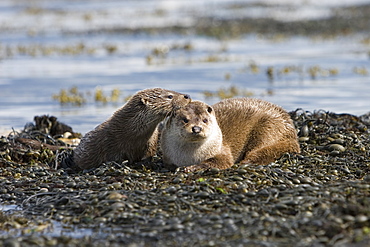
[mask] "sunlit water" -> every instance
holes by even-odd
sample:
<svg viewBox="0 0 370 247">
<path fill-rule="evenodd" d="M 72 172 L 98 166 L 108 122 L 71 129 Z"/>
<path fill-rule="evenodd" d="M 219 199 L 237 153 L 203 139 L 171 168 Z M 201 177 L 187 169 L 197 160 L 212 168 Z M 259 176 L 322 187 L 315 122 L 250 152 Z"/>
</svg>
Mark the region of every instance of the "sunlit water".
<svg viewBox="0 0 370 247">
<path fill-rule="evenodd" d="M 57 116 L 59 120 L 72 126 L 75 131 L 85 133 L 110 116 L 123 102 L 104 105 L 90 101 L 82 107 L 62 106 L 52 98 L 52 94 L 58 94 L 61 89 L 68 89 L 76 85 L 81 92 L 94 92 L 98 86 L 108 95 L 115 87 L 122 91 L 122 98 L 149 87 L 161 87 L 190 94 L 193 99 L 203 100 L 211 104 L 220 99 L 214 98 L 205 98 L 202 92 L 235 86 L 248 90 L 256 97 L 262 98 L 280 105 L 289 111 L 301 108 L 311 111 L 321 109 L 340 113 L 344 112 L 359 115 L 370 112 L 370 75 L 369 57 L 370 45 L 366 42 L 367 34 L 358 34 L 350 36 L 326 38 L 288 37 L 263 37 L 256 35 L 249 35 L 226 41 L 191 34 L 185 35 L 163 34 L 102 34 L 86 31 L 107 27 L 128 27 L 159 26 L 171 23 L 179 23 L 190 26 L 194 20 L 193 16 L 202 14 L 217 16 L 237 14 L 242 15 L 246 13 L 241 10 L 230 12 L 221 9 L 227 1 L 213 1 L 209 9 L 204 1 L 193 1 L 199 5 L 194 6 L 185 1 L 109 1 L 105 2 L 91 1 L 33 1 L 37 7 L 63 11 L 64 15 L 54 11 L 36 14 L 25 12 L 25 1 L 16 1 L 18 5 L 10 1 L 3 1 L 0 5 L 0 45 L 14 49 L 19 45 L 28 46 L 35 45 L 65 47 L 69 45 L 76 46 L 81 43 L 86 47 L 94 49 L 94 53 L 41 55 L 17 54 L 9 58 L 3 54 L 0 60 L 0 127 L 7 129 L 20 129 L 36 115 L 48 114 Z M 325 4 L 315 1 L 302 7 L 297 5 L 292 1 L 283 1 L 295 5 L 292 9 L 266 8 L 259 7 L 252 13 L 257 18 L 268 13 L 277 19 L 322 18 L 330 13 L 327 8 L 335 3 L 330 1 Z M 312 79 L 309 70 L 317 66 L 321 71 Z M 270 81 L 266 72 L 269 67 L 274 68 L 274 78 Z M 117 49 L 111 54 L 104 48 L 108 45 L 114 45 Z M 192 50 L 174 49 L 174 47 L 183 47 L 190 43 Z M 154 50 L 163 51 L 163 57 L 152 55 Z M 148 64 L 148 56 L 153 57 Z M 86 16 L 87 10 L 91 17 Z M 288 68 L 295 68 L 284 72 Z"/>
</svg>

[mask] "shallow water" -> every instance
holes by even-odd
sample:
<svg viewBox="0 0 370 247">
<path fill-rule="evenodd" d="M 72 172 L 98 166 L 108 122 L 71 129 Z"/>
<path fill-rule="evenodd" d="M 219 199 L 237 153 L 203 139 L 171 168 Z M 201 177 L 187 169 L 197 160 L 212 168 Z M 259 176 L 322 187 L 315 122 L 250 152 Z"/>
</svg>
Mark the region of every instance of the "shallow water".
<svg viewBox="0 0 370 247">
<path fill-rule="evenodd" d="M 12 212 L 20 210 L 20 206 L 12 204 L 8 205 L 6 205 L 0 204 L 0 211 L 5 212 Z"/>
<path fill-rule="evenodd" d="M 139 32 L 107 32 L 107 28 L 126 28 L 159 27 L 169 25 L 192 26 L 201 15 L 228 18 L 242 17 L 249 13 L 254 19 L 267 15 L 273 18 L 285 21 L 324 18 L 330 15 L 336 1 L 314 2 L 299 4 L 294 1 L 264 1 L 265 5 L 258 5 L 251 1 L 233 1 L 232 7 L 229 1 L 190 1 L 149 1 L 77 1 L 1 1 L 0 10 L 0 127 L 20 129 L 36 115 L 48 114 L 57 116 L 59 120 L 72 126 L 75 131 L 85 133 L 110 116 L 123 102 L 123 98 L 147 87 L 162 87 L 190 94 L 192 98 L 214 103 L 220 99 L 203 97 L 203 91 L 215 91 L 233 86 L 247 90 L 257 97 L 279 104 L 289 111 L 301 108 L 309 111 L 322 109 L 339 113 L 343 112 L 360 115 L 370 111 L 369 98 L 370 94 L 369 33 L 360 33 L 342 36 L 314 37 L 250 34 L 227 40 L 203 36 L 192 33 L 183 34 L 166 32 L 145 33 Z M 63 106 L 51 98 L 53 94 L 58 94 L 61 89 L 68 89 L 75 86 L 90 99 L 83 107 Z M 115 87 L 122 91 L 120 103 L 106 105 L 94 102 L 87 92 L 93 93 L 98 86 L 108 95 Z M 266 70 L 271 66 L 274 70 L 274 79 L 268 78 Z M 314 79 L 309 71 L 315 68 L 319 70 Z M 69 50 L 82 46 L 75 54 Z M 360 4 L 368 1 L 343 2 Z M 114 51 L 110 52 L 108 47 L 113 47 Z"/>
<path fill-rule="evenodd" d="M 43 228 L 38 228 L 34 226 L 29 226 L 29 229 L 23 229 L 23 232 L 37 232 L 41 231 L 46 232 L 48 236 L 60 236 L 62 235 L 76 238 L 80 238 L 87 235 L 91 235 L 94 231 L 94 234 L 98 234 L 104 237 L 103 233 L 99 230 L 95 231 L 89 228 L 85 228 L 74 226 L 69 226 L 57 221 L 53 220 L 47 220 L 43 219 L 42 222 L 47 227 Z M 21 206 L 12 204 L 7 205 L 3 204 L 0 204 L 0 211 L 6 215 L 10 215 L 20 217 L 23 215 L 22 208 Z M 13 229 L 7 234 L 12 233 L 12 237 L 20 236 L 22 235 L 21 230 Z M 6 232 L 0 231 L 0 234 L 4 234 Z"/>
</svg>

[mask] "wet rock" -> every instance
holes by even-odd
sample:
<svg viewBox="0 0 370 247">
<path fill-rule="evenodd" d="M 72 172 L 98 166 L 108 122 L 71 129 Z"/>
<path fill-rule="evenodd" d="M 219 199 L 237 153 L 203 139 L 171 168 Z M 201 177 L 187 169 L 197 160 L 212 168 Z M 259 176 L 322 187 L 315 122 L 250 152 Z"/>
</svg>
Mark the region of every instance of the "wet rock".
<svg viewBox="0 0 370 247">
<path fill-rule="evenodd" d="M 20 242 L 16 239 L 8 239 L 3 242 L 4 246 L 5 247 L 21 247 L 21 246 Z"/>
<path fill-rule="evenodd" d="M 326 149 L 330 151 L 334 151 L 343 152 L 345 151 L 345 147 L 341 146 L 343 145 L 337 144 L 330 144 L 326 146 Z"/>
</svg>

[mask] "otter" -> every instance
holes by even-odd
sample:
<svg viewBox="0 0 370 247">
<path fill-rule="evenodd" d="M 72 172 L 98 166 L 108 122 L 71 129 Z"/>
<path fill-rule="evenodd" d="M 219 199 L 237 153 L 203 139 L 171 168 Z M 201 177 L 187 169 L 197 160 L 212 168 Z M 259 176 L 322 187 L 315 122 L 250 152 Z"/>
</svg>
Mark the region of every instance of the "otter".
<svg viewBox="0 0 370 247">
<path fill-rule="evenodd" d="M 193 101 L 180 110 L 175 111 L 164 121 L 161 133 L 161 139 L 160 143 L 163 154 L 163 162 L 166 164 L 173 164 L 179 166 L 189 166 L 201 163 L 221 153 L 222 149 L 222 132 L 218 125 L 214 111 L 212 107 L 200 101 Z"/>
<path fill-rule="evenodd" d="M 73 162 L 81 169 L 89 169 L 98 167 L 102 163 L 110 161 L 120 162 L 127 160 L 131 163 L 139 161 L 144 158 L 148 158 L 156 154 L 158 135 L 157 125 L 171 112 L 188 104 L 191 100 L 189 95 L 159 88 L 141 90 L 133 95 L 129 101 L 119 109 L 107 120 L 88 133 L 82 138 L 80 143 L 75 149 L 73 153 Z"/>
<path fill-rule="evenodd" d="M 300 152 L 296 130 L 289 114 L 282 108 L 264 100 L 249 98 L 238 98 L 234 99 L 227 99 L 210 106 L 202 102 L 194 101 L 185 107 L 174 112 L 165 121 L 164 127 L 161 138 L 161 145 L 164 163 L 180 166 L 186 166 L 185 171 L 189 172 L 213 167 L 221 169 L 226 169 L 236 163 L 259 164 L 264 165 L 272 162 L 285 153 Z"/>
</svg>

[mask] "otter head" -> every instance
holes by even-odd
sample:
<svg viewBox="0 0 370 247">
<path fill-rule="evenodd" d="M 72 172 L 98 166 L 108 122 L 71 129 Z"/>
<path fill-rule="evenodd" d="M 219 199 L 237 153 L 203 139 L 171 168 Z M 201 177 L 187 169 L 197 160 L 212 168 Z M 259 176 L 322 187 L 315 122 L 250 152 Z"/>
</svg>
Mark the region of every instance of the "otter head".
<svg viewBox="0 0 370 247">
<path fill-rule="evenodd" d="M 191 102 L 191 97 L 187 94 L 183 94 L 173 91 L 160 88 L 155 88 L 151 89 L 147 89 L 139 92 L 141 100 L 141 102 L 149 108 L 154 110 L 158 114 L 162 115 L 166 115 L 180 108 L 185 106 Z"/>
<path fill-rule="evenodd" d="M 201 142 L 208 138 L 212 133 L 212 125 L 217 124 L 217 122 L 214 111 L 212 107 L 202 102 L 198 101 L 193 101 L 184 107 L 175 111 L 171 117 L 168 124 L 173 125 L 169 128 L 175 128 L 180 136 L 186 140 L 190 142 Z"/>
</svg>

